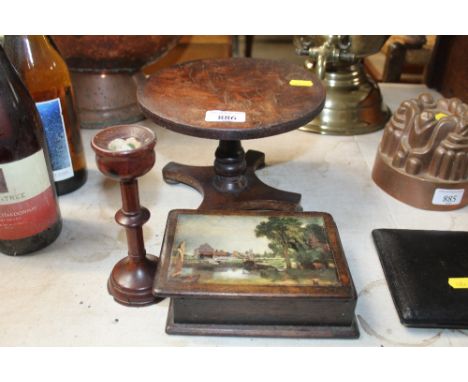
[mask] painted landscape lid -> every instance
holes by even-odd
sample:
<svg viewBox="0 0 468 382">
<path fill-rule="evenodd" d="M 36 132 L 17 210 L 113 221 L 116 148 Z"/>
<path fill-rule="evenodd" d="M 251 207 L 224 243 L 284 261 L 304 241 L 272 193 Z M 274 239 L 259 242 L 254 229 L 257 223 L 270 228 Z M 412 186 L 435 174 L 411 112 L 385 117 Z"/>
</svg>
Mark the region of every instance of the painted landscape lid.
<svg viewBox="0 0 468 382">
<path fill-rule="evenodd" d="M 219 211 L 173 210 L 169 214 L 161 256 L 153 291 L 156 295 L 174 297 L 225 297 L 236 298 L 249 297 L 333 298 L 354 299 L 356 294 L 335 224 L 330 214 L 315 212 L 252 211 Z"/>
</svg>

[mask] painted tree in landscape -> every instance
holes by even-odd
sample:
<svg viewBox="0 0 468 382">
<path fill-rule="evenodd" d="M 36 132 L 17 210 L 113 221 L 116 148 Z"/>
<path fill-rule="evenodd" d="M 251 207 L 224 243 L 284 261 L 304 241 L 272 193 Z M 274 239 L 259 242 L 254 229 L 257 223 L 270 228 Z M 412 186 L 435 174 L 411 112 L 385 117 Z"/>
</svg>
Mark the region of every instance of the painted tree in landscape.
<svg viewBox="0 0 468 382">
<path fill-rule="evenodd" d="M 301 250 L 296 252 L 296 259 L 303 268 L 311 268 L 313 264 L 316 260 L 321 263 L 326 267 L 328 266 L 328 261 L 332 258 L 325 232 L 322 226 L 313 223 L 305 226 L 303 230 L 304 236 L 303 246 Z"/>
<path fill-rule="evenodd" d="M 290 249 L 294 247 L 294 243 L 299 243 L 303 242 L 304 235 L 302 225 L 300 221 L 291 217 L 269 217 L 267 221 L 259 223 L 256 227 L 255 231 L 256 237 L 266 237 L 271 241 L 270 246 L 271 249 L 280 250 L 281 254 L 284 258 L 286 267 L 288 269 L 292 269 Z"/>
<path fill-rule="evenodd" d="M 310 245 L 314 245 L 315 244 L 311 242 L 317 242 L 323 244 L 328 242 L 326 236 L 326 234 L 322 226 L 312 223 L 305 226 L 304 231 L 306 236 L 306 240 Z"/>
</svg>

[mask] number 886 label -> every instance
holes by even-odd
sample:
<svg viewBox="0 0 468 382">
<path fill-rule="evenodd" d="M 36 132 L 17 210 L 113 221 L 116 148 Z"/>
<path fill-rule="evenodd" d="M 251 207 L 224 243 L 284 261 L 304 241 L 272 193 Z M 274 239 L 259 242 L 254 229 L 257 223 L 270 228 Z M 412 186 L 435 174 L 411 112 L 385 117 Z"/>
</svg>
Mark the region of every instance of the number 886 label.
<svg viewBox="0 0 468 382">
<path fill-rule="evenodd" d="M 246 121 L 246 112 L 231 111 L 211 110 L 207 110 L 205 116 L 205 121 L 210 122 L 236 122 L 241 123 Z"/>
</svg>

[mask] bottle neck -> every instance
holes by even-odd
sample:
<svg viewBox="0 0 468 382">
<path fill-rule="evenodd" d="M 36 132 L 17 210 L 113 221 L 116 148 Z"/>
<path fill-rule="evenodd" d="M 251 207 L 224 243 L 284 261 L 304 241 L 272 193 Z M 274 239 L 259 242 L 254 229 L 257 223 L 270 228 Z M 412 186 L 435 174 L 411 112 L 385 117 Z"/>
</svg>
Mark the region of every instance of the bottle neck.
<svg viewBox="0 0 468 382">
<path fill-rule="evenodd" d="M 18 90 L 22 93 L 29 94 L 24 84 L 21 79 L 19 74 L 14 67 L 2 46 L 0 44 L 0 85 L 2 87 L 2 91 L 7 85 L 10 91 Z M 19 97 L 13 97 L 16 99 Z"/>
<path fill-rule="evenodd" d="M 24 72 L 28 70 L 40 69 L 40 70 L 53 68 L 57 65 L 57 61 L 61 59 L 61 57 L 51 44 L 46 36 L 42 35 L 18 35 L 16 36 L 5 36 L 4 41 L 5 50 L 12 63 L 21 75 L 24 75 Z"/>
<path fill-rule="evenodd" d="M 42 126 L 34 102 L 25 85 L 11 63 L 2 47 L 0 45 L 0 156 L 0 162 L 3 163 L 12 161 L 37 151 L 40 147 L 38 139 L 42 140 Z"/>
<path fill-rule="evenodd" d="M 41 51 L 46 53 L 50 55 L 50 54 L 54 53 L 55 55 L 55 49 L 51 43 L 50 42 L 47 36 L 43 35 L 26 35 L 22 36 L 18 36 L 29 45 L 30 50 L 36 52 Z"/>
<path fill-rule="evenodd" d="M 59 93 L 63 94 L 66 88 L 71 87 L 71 79 L 65 62 L 46 36 L 5 36 L 4 46 L 6 54 L 22 79 L 32 96 L 36 102 L 57 98 Z"/>
<path fill-rule="evenodd" d="M 0 63 L 1 69 L 0 74 L 2 77 L 10 74 L 10 71 L 14 70 L 12 65 L 5 52 L 5 51 L 1 45 L 0 46 Z"/>
</svg>

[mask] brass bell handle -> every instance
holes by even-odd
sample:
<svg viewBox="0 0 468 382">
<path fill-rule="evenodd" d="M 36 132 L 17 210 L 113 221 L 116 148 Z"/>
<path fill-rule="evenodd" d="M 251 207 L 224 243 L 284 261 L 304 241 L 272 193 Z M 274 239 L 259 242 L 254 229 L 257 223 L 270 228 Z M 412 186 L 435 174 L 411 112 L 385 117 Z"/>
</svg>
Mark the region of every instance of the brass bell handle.
<svg viewBox="0 0 468 382">
<path fill-rule="evenodd" d="M 304 56 L 309 56 L 313 63 L 313 67 L 317 76 L 321 79 L 324 79 L 326 66 L 328 58 L 329 53 L 326 47 L 321 47 L 319 48 L 300 48 L 296 49 L 296 54 Z"/>
<path fill-rule="evenodd" d="M 296 54 L 310 57 L 316 74 L 320 79 L 324 79 L 326 71 L 327 62 L 335 63 L 342 62 L 353 62 L 358 58 L 356 54 L 348 51 L 351 45 L 351 42 L 348 36 L 334 35 L 330 35 L 322 45 L 311 47 L 305 44 L 303 46 L 296 49 Z"/>
<path fill-rule="evenodd" d="M 325 75 L 325 71 L 327 62 L 327 55 L 325 54 L 320 54 L 320 52 L 317 56 L 315 66 L 315 72 L 318 77 L 320 80 L 324 79 Z"/>
</svg>

